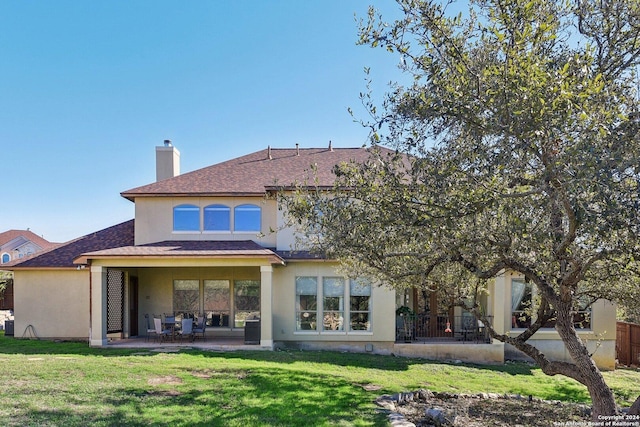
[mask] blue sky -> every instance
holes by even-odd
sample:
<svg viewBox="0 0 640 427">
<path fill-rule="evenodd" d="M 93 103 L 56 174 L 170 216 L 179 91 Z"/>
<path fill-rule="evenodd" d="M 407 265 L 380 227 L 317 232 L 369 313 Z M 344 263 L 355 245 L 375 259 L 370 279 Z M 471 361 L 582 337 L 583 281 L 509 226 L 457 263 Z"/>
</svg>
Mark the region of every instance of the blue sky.
<svg viewBox="0 0 640 427">
<path fill-rule="evenodd" d="M 381 100 L 387 82 L 399 79 L 398 57 L 357 44 L 357 17 L 364 18 L 370 2 L 353 0 L 243 1 L 70 1 L 0 1 L 0 145 L 3 203 L 0 209 L 0 231 L 27 228 L 50 241 L 63 242 L 133 218 L 134 204 L 120 197 L 120 192 L 155 181 L 155 147 L 170 138 L 181 153 L 181 172 L 187 172 L 268 147 L 319 147 L 331 141 L 337 148 L 367 144 L 367 133 L 347 112 L 348 106 L 364 117 L 358 94 L 366 90 L 363 68 L 371 67 L 376 97 Z M 393 0 L 374 2 L 386 17 L 398 12 Z"/>
</svg>

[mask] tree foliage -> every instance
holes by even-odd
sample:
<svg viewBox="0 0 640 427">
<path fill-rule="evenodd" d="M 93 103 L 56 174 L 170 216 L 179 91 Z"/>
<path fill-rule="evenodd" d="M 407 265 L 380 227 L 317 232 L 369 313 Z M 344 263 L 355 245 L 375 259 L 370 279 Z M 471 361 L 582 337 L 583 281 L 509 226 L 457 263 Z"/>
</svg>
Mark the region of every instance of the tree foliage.
<svg viewBox="0 0 640 427">
<path fill-rule="evenodd" d="M 361 22 L 360 43 L 401 55 L 403 69 L 413 77 L 410 86 L 394 86 L 379 107 L 368 93 L 361 98 L 370 111 L 373 146 L 384 145 L 396 150 L 373 149 L 371 159 L 364 164 L 342 165 L 336 168 L 336 187 L 331 194 L 306 186 L 284 202 L 292 217 L 304 227 L 308 245 L 342 260 L 349 270 L 374 276 L 398 287 L 449 284 L 446 291 L 459 297 L 460 303 L 484 291 L 484 282 L 505 271 L 517 271 L 536 287 L 539 298 L 533 324 L 519 336 L 501 335 L 491 328 L 492 336 L 527 353 L 549 374 L 564 374 L 586 384 L 594 401 L 594 414 L 615 413 L 614 399 L 573 325 L 572 315 L 580 301 L 604 298 L 625 302 L 638 294 L 638 255 L 640 251 L 640 107 L 638 71 L 640 62 L 640 4 L 635 0 L 563 1 L 541 0 L 477 0 L 469 2 L 469 12 L 453 16 L 453 5 L 434 1 L 398 0 L 403 17 L 389 24 L 371 7 L 368 18 Z M 551 317 L 573 362 L 552 361 L 527 341 Z M 467 307 L 482 319 L 478 304 Z"/>
</svg>

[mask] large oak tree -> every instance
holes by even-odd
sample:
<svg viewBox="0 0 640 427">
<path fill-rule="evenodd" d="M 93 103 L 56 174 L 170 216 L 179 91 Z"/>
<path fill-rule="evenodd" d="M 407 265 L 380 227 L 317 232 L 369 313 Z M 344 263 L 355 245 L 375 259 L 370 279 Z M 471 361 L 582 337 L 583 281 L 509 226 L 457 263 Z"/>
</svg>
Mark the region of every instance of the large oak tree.
<svg viewBox="0 0 640 427">
<path fill-rule="evenodd" d="M 373 8 L 361 23 L 360 44 L 383 48 L 401 58 L 403 70 L 412 77 L 410 85 L 395 85 L 379 107 L 367 92 L 362 100 L 370 110 L 373 145 L 392 147 L 396 152 L 373 149 L 369 163 L 338 166 L 335 191 L 304 186 L 284 203 L 292 218 L 303 226 L 308 244 L 343 261 L 352 271 L 375 277 L 397 286 L 442 286 L 491 327 L 477 300 L 488 281 L 505 271 L 519 272 L 535 287 L 538 298 L 531 325 L 519 335 L 501 334 L 490 328 L 491 337 L 512 345 L 533 359 L 547 375 L 563 374 L 586 385 L 593 402 L 593 416 L 616 413 L 615 399 L 574 326 L 573 315 L 579 304 L 604 297 L 618 302 L 638 295 L 636 259 L 640 248 L 640 117 L 638 67 L 640 55 L 640 3 L 636 0 L 559 1 L 549 0 L 477 0 L 463 3 L 469 9 L 454 17 L 453 5 L 434 1 L 400 0 L 401 18 L 387 23 Z M 552 318 L 572 361 L 553 361 L 527 341 Z"/>
</svg>

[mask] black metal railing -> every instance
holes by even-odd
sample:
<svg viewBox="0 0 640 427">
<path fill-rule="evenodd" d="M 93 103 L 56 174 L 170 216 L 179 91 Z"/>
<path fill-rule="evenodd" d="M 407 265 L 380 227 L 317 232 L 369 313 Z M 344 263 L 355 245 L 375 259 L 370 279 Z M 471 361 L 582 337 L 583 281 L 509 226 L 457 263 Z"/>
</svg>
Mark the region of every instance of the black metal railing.
<svg viewBox="0 0 640 427">
<path fill-rule="evenodd" d="M 470 315 L 450 316 L 443 315 L 433 316 L 429 314 L 419 314 L 417 315 L 405 315 L 397 316 L 396 323 L 396 340 L 400 342 L 429 341 L 455 341 L 466 342 L 487 343 L 492 342 L 485 324 L 474 317 Z M 492 322 L 492 316 L 487 316 L 487 321 Z"/>
</svg>

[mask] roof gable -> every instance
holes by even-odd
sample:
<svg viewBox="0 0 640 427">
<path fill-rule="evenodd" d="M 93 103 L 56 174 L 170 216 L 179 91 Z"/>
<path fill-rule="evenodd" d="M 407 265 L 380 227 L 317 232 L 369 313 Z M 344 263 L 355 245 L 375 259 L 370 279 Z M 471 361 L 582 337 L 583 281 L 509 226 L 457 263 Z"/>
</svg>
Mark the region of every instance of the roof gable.
<svg viewBox="0 0 640 427">
<path fill-rule="evenodd" d="M 58 244 L 47 241 L 47 240 L 42 237 L 37 235 L 29 230 L 10 230 L 0 233 L 0 248 L 11 242 L 13 247 L 17 247 L 29 241 L 42 249 L 48 249 Z"/>
<path fill-rule="evenodd" d="M 267 187 L 278 185 L 286 186 L 316 178 L 319 186 L 331 186 L 335 179 L 332 171 L 335 165 L 351 161 L 362 162 L 369 157 L 370 149 L 362 147 L 355 148 L 266 149 L 158 182 L 132 189 L 120 194 L 124 197 L 132 200 L 139 196 L 192 196 L 221 195 L 263 195 Z M 391 151 L 380 146 L 380 150 Z"/>
</svg>

